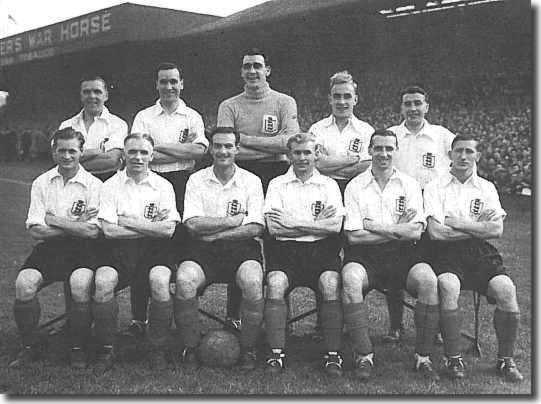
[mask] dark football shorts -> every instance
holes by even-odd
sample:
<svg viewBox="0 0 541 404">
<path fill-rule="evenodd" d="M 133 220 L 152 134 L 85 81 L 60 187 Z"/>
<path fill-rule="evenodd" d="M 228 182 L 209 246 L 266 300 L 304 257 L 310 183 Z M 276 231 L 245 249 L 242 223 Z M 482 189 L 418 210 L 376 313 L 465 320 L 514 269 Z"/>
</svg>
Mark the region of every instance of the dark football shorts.
<svg viewBox="0 0 541 404">
<path fill-rule="evenodd" d="M 118 272 L 119 281 L 116 290 L 122 289 L 138 279 L 148 283 L 148 276 L 151 268 L 158 265 L 166 266 L 173 271 L 175 267 L 174 255 L 172 253 L 170 239 L 139 238 L 122 240 L 104 239 L 101 240 L 102 250 L 102 254 L 100 258 L 101 266 L 111 266 Z"/>
<path fill-rule="evenodd" d="M 37 270 L 42 274 L 44 281 L 63 281 L 67 279 L 74 270 L 81 268 L 87 268 L 94 271 L 100 264 L 99 255 L 99 246 L 97 240 L 93 239 L 73 238 L 62 238 L 60 239 L 50 240 L 41 242 L 35 245 L 31 253 L 22 265 L 20 270 L 32 268 Z"/>
<path fill-rule="evenodd" d="M 203 293 L 204 289 L 212 283 L 235 283 L 235 277 L 238 269 L 242 263 L 252 260 L 257 262 L 262 265 L 261 245 L 255 239 L 245 240 L 219 240 L 212 242 L 191 239 L 187 246 L 179 264 L 186 261 L 192 261 L 198 264 L 202 269 L 205 275 L 205 284 L 200 288 L 199 293 Z"/>
<path fill-rule="evenodd" d="M 328 271 L 340 272 L 341 265 L 340 261 L 339 252 L 342 245 L 339 236 L 334 236 L 313 242 L 285 241 L 272 240 L 265 244 L 265 253 L 267 273 L 274 271 L 281 271 L 285 273 L 288 278 L 289 285 L 286 294 L 293 290 L 296 287 L 307 287 L 317 292 L 319 288 L 318 282 L 320 277 L 323 272 Z"/>
<path fill-rule="evenodd" d="M 432 266 L 436 274 L 451 273 L 455 274 L 459 279 L 461 283 L 461 289 L 466 290 L 474 290 L 486 296 L 489 281 L 494 277 L 498 275 L 508 275 L 504 266 L 502 258 L 496 248 L 484 240 L 476 239 L 471 238 L 467 240 L 447 241 L 431 240 L 431 247 L 433 252 L 432 262 Z"/>
<path fill-rule="evenodd" d="M 349 245 L 345 247 L 344 256 L 344 266 L 351 262 L 361 264 L 366 270 L 369 284 L 368 289 L 364 291 L 365 294 L 374 289 L 380 290 L 389 289 L 405 289 L 406 285 L 407 277 L 411 268 L 417 263 L 426 262 L 420 258 L 413 242 L 405 241 L 390 241 L 384 243 L 372 245 Z"/>
</svg>

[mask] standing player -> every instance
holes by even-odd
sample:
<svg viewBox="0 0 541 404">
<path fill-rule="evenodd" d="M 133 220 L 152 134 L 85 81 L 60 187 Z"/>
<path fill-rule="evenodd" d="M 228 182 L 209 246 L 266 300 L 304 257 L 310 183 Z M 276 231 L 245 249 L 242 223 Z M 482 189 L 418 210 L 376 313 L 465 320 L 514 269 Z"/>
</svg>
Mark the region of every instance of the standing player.
<svg viewBox="0 0 541 404">
<path fill-rule="evenodd" d="M 336 180 L 343 195 L 346 184 L 350 179 L 366 170 L 370 164 L 370 157 L 367 150 L 370 137 L 374 130 L 372 126 L 354 116 L 353 110 L 358 101 L 357 90 L 357 84 L 346 70 L 331 75 L 329 87 L 329 101 L 332 111 L 331 115 L 313 124 L 309 131 L 316 136 L 321 152 L 317 165 L 319 172 Z"/>
<path fill-rule="evenodd" d="M 288 164 L 286 155 L 287 151 L 286 145 L 289 137 L 297 133 L 299 129 L 297 118 L 297 103 L 292 97 L 274 90 L 269 86 L 267 79 L 272 72 L 267 57 L 260 49 L 252 48 L 244 52 L 241 67 L 241 76 L 245 84 L 243 92 L 224 101 L 219 105 L 217 121 L 217 126 L 232 127 L 240 133 L 240 148 L 236 160 L 239 166 L 257 175 L 261 180 L 265 193 L 270 179 L 282 174 L 287 170 Z M 240 299 L 239 289 L 228 288 L 228 305 L 227 314 L 232 325 L 238 328 L 241 324 L 237 321 Z"/>
<path fill-rule="evenodd" d="M 112 368 L 114 358 L 113 343 L 118 321 L 118 307 L 114 291 L 134 282 L 147 282 L 150 268 L 160 265 L 167 266 L 172 264 L 169 260 L 169 244 L 164 241 L 173 235 L 176 223 L 180 222 L 180 217 L 176 209 L 174 190 L 169 182 L 153 172 L 148 168 L 153 156 L 153 139 L 147 135 L 131 134 L 124 139 L 124 157 L 126 161 L 126 169 L 117 173 L 103 184 L 100 202 L 99 218 L 106 238 L 110 239 L 108 248 L 109 256 L 103 259 L 107 264 L 97 269 L 95 277 L 95 291 L 93 305 L 96 337 L 100 346 L 98 353 L 99 370 L 106 370 Z"/>
<path fill-rule="evenodd" d="M 259 177 L 235 165 L 235 158 L 239 151 L 240 136 L 232 127 L 217 127 L 212 133 L 210 150 L 214 164 L 193 174 L 187 182 L 183 222 L 193 237 L 187 248 L 176 274 L 176 294 L 174 300 L 174 315 L 184 343 L 183 360 L 190 363 L 195 358 L 193 354 L 200 341 L 200 321 L 198 311 L 198 295 L 208 285 L 215 282 L 236 283 L 242 292 L 240 315 L 243 326 L 240 333 L 241 355 L 241 367 L 246 370 L 256 368 L 256 341 L 263 315 L 263 276 L 261 246 L 254 238 L 260 236 L 264 229 L 262 184 Z M 151 274 L 152 290 L 159 284 L 161 293 L 154 293 L 153 305 L 166 299 L 168 291 L 167 284 L 170 273 L 162 269 Z"/>
<path fill-rule="evenodd" d="M 332 376 L 341 376 L 343 360 L 339 352 L 342 347 L 342 309 L 340 299 L 340 266 L 339 251 L 341 246 L 338 234 L 341 228 L 344 211 L 341 195 L 337 184 L 331 178 L 321 175 L 315 167 L 318 156 L 316 150 L 316 138 L 310 134 L 298 134 L 289 139 L 287 144 L 291 166 L 287 173 L 272 180 L 269 185 L 265 202 L 265 214 L 269 231 L 277 239 L 265 244 L 265 253 L 268 273 L 267 278 L 267 293 L 265 307 L 265 321 L 267 341 L 272 350 L 266 364 L 271 372 L 280 372 L 285 366 L 285 346 L 287 315 L 285 296 L 297 286 L 307 286 L 322 293 L 323 300 L 320 309 L 321 324 L 327 352 L 323 366 L 326 373 Z"/>
<path fill-rule="evenodd" d="M 344 228 L 349 245 L 345 249 L 344 266 L 342 270 L 344 323 L 353 345 L 355 373 L 361 379 L 369 378 L 372 372 L 374 351 L 368 333 L 368 310 L 364 300 L 365 295 L 372 289 L 382 290 L 391 286 L 405 289 L 417 299 L 414 316 L 416 332 L 415 353 L 415 369 L 432 380 L 440 379 L 432 366 L 430 355 L 434 338 L 438 329 L 439 313 L 437 279 L 430 266 L 419 257 L 413 243 L 420 238 L 425 225 L 422 196 L 419 184 L 412 178 L 402 173 L 393 166 L 394 154 L 398 147 L 396 135 L 389 130 L 377 130 L 370 139 L 369 152 L 372 157 L 372 165 L 370 169 L 351 180 L 345 191 L 346 218 Z"/>
<path fill-rule="evenodd" d="M 159 94 L 159 98 L 154 105 L 142 110 L 135 116 L 131 132 L 151 135 L 155 142 L 153 158 L 151 165 L 152 170 L 168 180 L 173 184 L 176 197 L 176 207 L 182 217 L 184 206 L 184 197 L 186 182 L 195 165 L 195 160 L 202 158 L 208 146 L 208 141 L 205 136 L 203 120 L 199 113 L 188 106 L 180 97 L 184 85 L 182 69 L 173 63 L 162 63 L 157 67 L 156 76 L 156 88 Z M 148 298 L 149 300 L 148 279 L 144 279 L 144 284 L 138 285 L 130 284 L 133 321 L 130 326 L 123 334 L 138 339 L 144 336 L 146 325 Z M 181 227 L 175 233 L 175 237 L 179 242 L 183 237 Z"/>
<path fill-rule="evenodd" d="M 493 184 L 477 175 L 476 165 L 480 158 L 477 140 L 467 135 L 459 135 L 453 140 L 449 154 L 453 165 L 447 174 L 433 181 L 425 189 L 424 196 L 430 239 L 430 247 L 436 252 L 433 256 L 433 267 L 438 276 L 441 311 L 441 326 L 448 373 L 453 378 L 464 378 L 464 366 L 459 345 L 460 337 L 460 317 L 458 307 L 460 289 L 475 290 L 486 296 L 489 302 L 497 304 L 494 314 L 494 325 L 498 342 L 498 353 L 496 369 L 501 376 L 512 381 L 520 381 L 524 379 L 513 360 L 513 351 L 518 332 L 520 316 L 515 285 L 507 273 L 501 257 L 496 248 L 485 240 L 502 237 L 503 229 L 503 221 L 506 215 L 500 203 L 498 194 Z"/>
<path fill-rule="evenodd" d="M 400 171 L 416 179 L 423 190 L 429 182 L 448 172 L 450 164 L 448 153 L 454 134 L 442 126 L 430 124 L 424 117 L 429 111 L 428 94 L 423 88 L 416 86 L 408 86 L 400 92 L 401 108 L 401 113 L 404 119 L 402 124 L 388 128 L 397 135 L 399 148 L 396 154 L 395 165 Z M 390 320 L 390 331 L 383 339 L 387 342 L 399 342 L 403 331 L 402 321 L 403 313 L 402 301 L 404 296 L 403 291 L 390 288 L 386 294 Z M 424 233 L 417 247 L 423 249 L 421 255 L 426 256 L 430 251 L 427 247 L 428 235 Z"/>
<path fill-rule="evenodd" d="M 32 238 L 40 241 L 22 266 L 16 280 L 14 312 L 15 321 L 22 339 L 23 348 L 18 357 L 11 365 L 25 366 L 31 361 L 39 358 L 42 350 L 38 329 L 40 306 L 37 295 L 41 285 L 47 281 L 64 281 L 68 280 L 72 298 L 68 313 L 70 342 L 72 348 L 70 359 L 73 366 L 80 367 L 85 365 L 84 355 L 82 355 L 83 341 L 90 331 L 91 318 L 90 313 L 90 289 L 85 287 L 87 280 L 92 278 L 97 262 L 94 240 L 98 235 L 99 229 L 96 216 L 98 212 L 101 181 L 90 174 L 79 163 L 85 141 L 82 134 L 69 127 L 56 132 L 52 139 L 52 154 L 57 166 L 38 177 L 32 184 L 31 198 L 26 225 Z"/>
<path fill-rule="evenodd" d="M 70 127 L 82 133 L 85 139 L 85 149 L 80 161 L 85 169 L 104 181 L 109 178 L 120 168 L 123 142 L 128 133 L 128 127 L 126 122 L 120 118 L 110 113 L 105 104 L 108 99 L 108 92 L 105 80 L 98 76 L 90 76 L 82 79 L 80 86 L 80 96 L 83 109 L 75 116 L 62 122 L 59 129 Z"/>
</svg>

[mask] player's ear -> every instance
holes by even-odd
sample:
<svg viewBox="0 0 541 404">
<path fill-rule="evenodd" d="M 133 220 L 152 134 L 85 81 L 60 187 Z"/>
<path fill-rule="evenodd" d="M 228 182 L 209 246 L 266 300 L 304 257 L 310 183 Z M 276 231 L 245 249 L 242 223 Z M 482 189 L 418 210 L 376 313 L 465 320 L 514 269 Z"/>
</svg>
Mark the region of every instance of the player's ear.
<svg viewBox="0 0 541 404">
<path fill-rule="evenodd" d="M 266 77 L 270 76 L 271 72 L 271 66 L 267 65 L 265 67 L 265 75 Z"/>
<path fill-rule="evenodd" d="M 181 79 L 179 83 L 179 89 L 182 90 L 184 89 L 183 79 Z"/>
</svg>

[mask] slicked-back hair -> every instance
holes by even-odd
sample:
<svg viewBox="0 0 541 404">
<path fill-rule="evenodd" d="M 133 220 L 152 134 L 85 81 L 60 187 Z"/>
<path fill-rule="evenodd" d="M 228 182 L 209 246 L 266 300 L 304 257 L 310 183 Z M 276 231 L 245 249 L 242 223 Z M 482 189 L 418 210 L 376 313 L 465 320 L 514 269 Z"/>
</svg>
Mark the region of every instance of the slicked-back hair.
<svg viewBox="0 0 541 404">
<path fill-rule="evenodd" d="M 53 151 L 56 150 L 57 145 L 59 140 L 66 140 L 77 139 L 79 142 L 79 147 L 82 152 L 85 141 L 85 138 L 81 132 L 77 131 L 71 127 L 67 127 L 56 131 L 53 136 L 51 140 L 51 147 Z"/>
<path fill-rule="evenodd" d="M 156 69 L 155 73 L 155 77 L 157 78 L 160 71 L 177 69 L 179 72 L 179 76 L 181 81 L 183 78 L 183 72 L 181 68 L 176 64 L 171 62 L 161 62 Z"/>
<path fill-rule="evenodd" d="M 94 81 L 99 81 L 103 84 L 105 91 L 108 91 L 107 83 L 104 78 L 98 75 L 86 75 L 82 77 L 80 81 L 80 87 L 82 87 L 83 82 Z"/>
<path fill-rule="evenodd" d="M 402 103 L 403 96 L 406 94 L 420 94 L 424 95 L 425 99 L 425 100 L 428 104 L 429 97 L 428 92 L 427 94 L 426 90 L 419 86 L 408 86 L 400 91 L 400 100 Z"/>
<path fill-rule="evenodd" d="M 397 137 L 395 133 L 387 129 L 377 129 L 371 136 L 369 143 L 369 148 L 373 146 L 374 139 L 376 136 L 389 137 L 393 137 L 395 140 L 395 145 L 398 150 L 398 144 Z"/>
<path fill-rule="evenodd" d="M 126 145 L 129 140 L 132 139 L 142 139 L 148 141 L 154 148 L 154 141 L 152 137 L 148 134 L 138 133 L 134 133 L 127 135 L 124 139 L 124 145 Z"/>
<path fill-rule="evenodd" d="M 455 144 L 460 141 L 475 141 L 475 146 L 477 152 L 478 150 L 477 145 L 478 147 L 479 141 L 479 140 L 472 135 L 470 134 L 460 134 L 456 135 L 451 144 L 451 150 L 453 150 Z"/>
<path fill-rule="evenodd" d="M 355 92 L 357 92 L 357 84 L 353 79 L 352 75 L 346 70 L 335 73 L 331 76 L 329 80 L 329 94 L 334 86 L 338 84 L 351 84 L 353 87 Z"/>
<path fill-rule="evenodd" d="M 298 133 L 293 136 L 290 137 L 287 142 L 287 146 L 288 150 L 291 150 L 292 148 L 293 143 L 300 144 L 304 144 L 309 142 L 313 142 L 317 145 L 316 136 L 311 133 Z"/>
<path fill-rule="evenodd" d="M 237 147 L 240 143 L 240 133 L 237 131 L 232 127 L 228 127 L 218 126 L 212 130 L 209 136 L 210 143 L 212 144 L 213 142 L 214 135 L 219 134 L 234 134 L 235 138 L 235 144 Z"/>
<path fill-rule="evenodd" d="M 265 66 L 269 66 L 270 64 L 269 60 L 263 50 L 259 48 L 249 48 L 245 50 L 242 54 L 242 59 L 247 56 L 252 56 L 259 55 L 263 57 L 265 62 Z M 242 60 L 241 59 L 241 64 L 242 62 Z"/>
</svg>

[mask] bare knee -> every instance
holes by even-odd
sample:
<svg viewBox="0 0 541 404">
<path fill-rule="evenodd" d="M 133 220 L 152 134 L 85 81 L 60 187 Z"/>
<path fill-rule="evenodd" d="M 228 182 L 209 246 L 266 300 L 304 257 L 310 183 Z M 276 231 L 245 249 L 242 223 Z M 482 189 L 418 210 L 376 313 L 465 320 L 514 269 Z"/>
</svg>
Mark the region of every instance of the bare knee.
<svg viewBox="0 0 541 404">
<path fill-rule="evenodd" d="M 425 263 L 418 263 L 411 268 L 408 275 L 406 285 L 408 292 L 418 299 L 422 303 L 434 305 L 438 303 L 438 279 L 430 266 Z"/>
<path fill-rule="evenodd" d="M 499 275 L 489 280 L 487 295 L 495 299 L 497 306 L 500 310 L 512 312 L 518 312 L 519 310 L 516 295 L 516 287 L 511 279 L 505 275 Z"/>
<path fill-rule="evenodd" d="M 326 271 L 321 274 L 319 281 L 319 288 L 323 296 L 323 300 L 337 300 L 339 297 L 339 293 L 341 285 L 340 274 L 334 271 Z"/>
<path fill-rule="evenodd" d="M 157 301 L 168 301 L 170 298 L 170 292 L 169 287 L 171 275 L 171 272 L 169 268 L 165 266 L 156 266 L 151 269 L 149 275 L 149 280 L 152 298 Z"/>
<path fill-rule="evenodd" d="M 94 300 L 97 302 L 106 302 L 110 300 L 114 297 L 114 290 L 118 283 L 118 274 L 116 270 L 112 267 L 105 266 L 97 269 L 95 276 L 95 289 Z"/>
<path fill-rule="evenodd" d="M 280 271 L 271 271 L 267 276 L 267 298 L 274 299 L 283 299 L 286 291 L 289 285 L 287 276 L 284 272 Z"/>
<path fill-rule="evenodd" d="M 355 263 L 349 263 L 344 266 L 341 273 L 343 289 L 342 291 L 344 303 L 359 303 L 363 301 L 363 290 L 367 288 L 368 284 L 368 279 L 366 271 L 362 265 Z"/>
<path fill-rule="evenodd" d="M 262 288 L 263 280 L 263 271 L 259 262 L 250 260 L 242 263 L 237 272 L 236 279 L 238 285 L 242 292 L 243 298 L 249 300 L 260 300 L 263 296 Z"/>
<path fill-rule="evenodd" d="M 16 299 L 18 300 L 25 301 L 30 300 L 35 297 L 43 280 L 42 274 L 36 269 L 28 268 L 20 271 L 16 279 L 15 285 L 16 287 Z"/>
<path fill-rule="evenodd" d="M 201 267 L 196 263 L 192 261 L 183 261 L 180 265 L 177 271 L 176 278 L 176 296 L 181 299 L 189 299 L 195 297 L 197 294 L 197 290 L 205 281 L 204 273 Z"/>
<path fill-rule="evenodd" d="M 438 284 L 440 303 L 441 308 L 448 310 L 453 310 L 458 308 L 458 302 L 460 294 L 460 287 L 461 287 L 459 278 L 455 274 L 449 273 L 443 273 L 438 276 Z"/>
<path fill-rule="evenodd" d="M 91 294 L 92 283 L 94 276 L 94 272 L 87 268 L 79 268 L 72 273 L 70 277 L 69 282 L 71 292 L 73 300 L 80 303 L 89 302 Z"/>
</svg>

